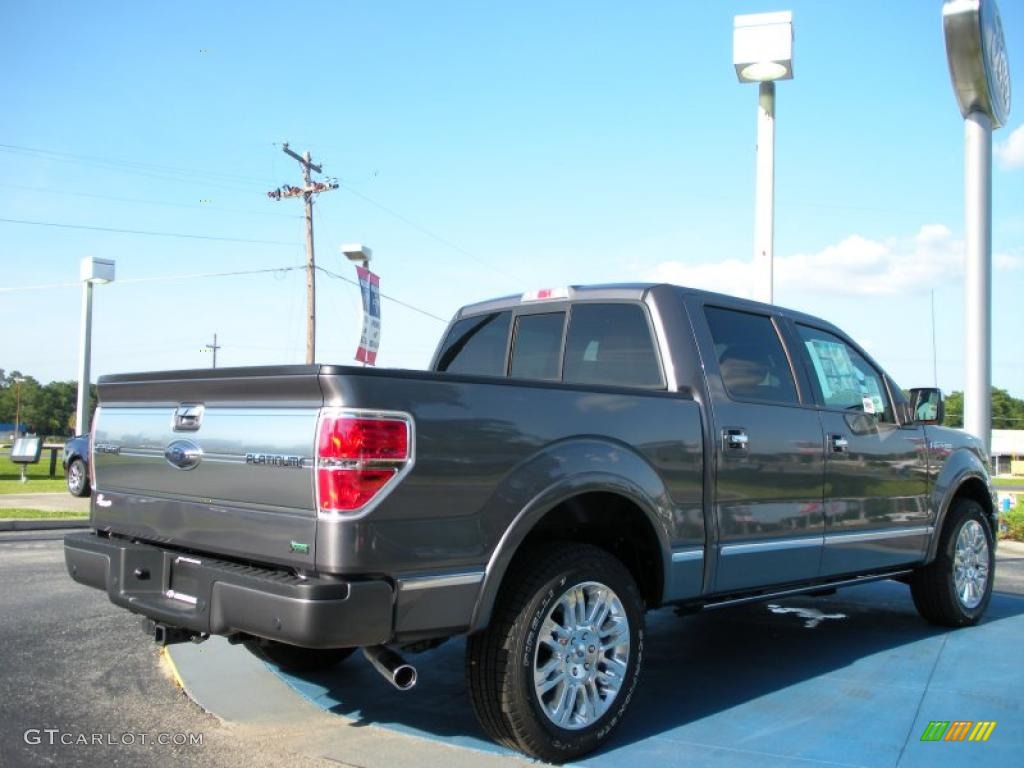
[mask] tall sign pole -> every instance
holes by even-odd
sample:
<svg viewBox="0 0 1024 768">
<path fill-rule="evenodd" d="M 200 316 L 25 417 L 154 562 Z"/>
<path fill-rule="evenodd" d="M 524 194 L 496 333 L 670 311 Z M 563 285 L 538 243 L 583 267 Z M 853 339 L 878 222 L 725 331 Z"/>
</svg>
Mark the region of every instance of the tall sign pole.
<svg viewBox="0 0 1024 768">
<path fill-rule="evenodd" d="M 965 347 L 964 428 L 980 439 L 988 451 L 991 438 L 991 163 L 992 131 L 1004 125 L 1009 116 L 1011 91 L 1008 59 L 1001 22 L 995 0 L 945 0 L 943 7 L 943 24 L 949 69 L 958 104 L 965 123 Z"/>
<path fill-rule="evenodd" d="M 311 365 L 315 360 L 316 314 L 315 289 L 315 264 L 312 210 L 314 195 L 323 192 L 338 189 L 338 183 L 331 178 L 324 182 L 312 181 L 311 172 L 322 173 L 321 166 L 312 163 L 309 151 L 300 155 L 289 148 L 289 144 L 285 141 L 281 147 L 285 153 L 300 163 L 303 176 L 303 187 L 284 185 L 267 193 L 268 198 L 277 200 L 293 197 L 303 197 L 305 212 L 305 237 L 307 257 L 306 274 L 307 296 L 306 363 Z"/>
</svg>

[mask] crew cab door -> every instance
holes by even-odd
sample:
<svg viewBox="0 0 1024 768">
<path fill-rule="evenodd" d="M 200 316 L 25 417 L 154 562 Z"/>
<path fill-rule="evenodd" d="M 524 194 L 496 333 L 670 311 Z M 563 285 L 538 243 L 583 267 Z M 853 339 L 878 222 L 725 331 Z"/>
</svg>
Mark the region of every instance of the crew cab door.
<svg viewBox="0 0 1024 768">
<path fill-rule="evenodd" d="M 706 304 L 695 299 L 690 309 L 706 371 L 713 425 L 715 479 L 713 505 L 719 529 L 714 591 L 720 593 L 811 579 L 818 575 L 824 532 L 822 503 L 824 466 L 822 428 L 802 378 L 801 385 L 780 338 L 779 319 L 767 314 Z"/>
<path fill-rule="evenodd" d="M 927 497 L 927 466 L 923 426 L 899 425 L 885 376 L 854 345 L 832 332 L 806 324 L 794 323 L 795 346 L 808 372 L 820 412 L 825 435 L 825 539 L 821 575 L 827 576 L 866 571 L 918 561 L 923 557 L 930 533 Z"/>
</svg>

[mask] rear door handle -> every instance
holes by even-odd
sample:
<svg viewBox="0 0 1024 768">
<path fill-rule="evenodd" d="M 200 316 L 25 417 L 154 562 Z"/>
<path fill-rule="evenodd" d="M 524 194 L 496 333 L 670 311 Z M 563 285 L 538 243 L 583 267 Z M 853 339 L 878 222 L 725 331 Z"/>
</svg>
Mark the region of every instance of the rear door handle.
<svg viewBox="0 0 1024 768">
<path fill-rule="evenodd" d="M 832 452 L 837 453 L 845 453 L 848 449 L 848 440 L 843 435 L 837 434 L 833 434 L 829 436 L 830 440 L 830 447 Z"/>
<path fill-rule="evenodd" d="M 745 452 L 749 446 L 749 438 L 745 430 L 741 428 L 725 428 L 722 433 L 724 450 L 728 453 L 739 452 Z"/>
</svg>

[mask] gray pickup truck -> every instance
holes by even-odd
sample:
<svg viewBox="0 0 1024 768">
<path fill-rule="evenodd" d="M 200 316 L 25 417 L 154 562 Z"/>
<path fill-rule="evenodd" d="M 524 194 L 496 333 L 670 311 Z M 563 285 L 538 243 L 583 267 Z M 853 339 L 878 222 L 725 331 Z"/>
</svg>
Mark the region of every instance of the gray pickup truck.
<svg viewBox="0 0 1024 768">
<path fill-rule="evenodd" d="M 337 663 L 358 647 L 400 689 L 415 683 L 416 669 L 402 657 L 467 633 L 467 692 L 484 730 L 496 740 L 546 761 L 564 762 L 602 745 L 622 719 L 640 675 L 646 610 L 668 605 L 699 610 L 892 578 L 906 583 L 923 618 L 952 628 L 977 623 L 991 598 L 997 516 L 984 448 L 973 436 L 941 426 L 942 398 L 933 388 L 904 392 L 855 342 L 830 323 L 787 309 L 669 285 L 630 284 L 549 290 L 473 304 L 460 310 L 442 338 L 429 372 L 322 365 L 243 368 L 115 375 L 101 378 L 91 449 L 91 531 L 66 537 L 66 563 L 72 579 L 107 592 L 113 602 L 141 615 L 159 643 L 224 635 L 287 669 L 312 669 Z"/>
</svg>

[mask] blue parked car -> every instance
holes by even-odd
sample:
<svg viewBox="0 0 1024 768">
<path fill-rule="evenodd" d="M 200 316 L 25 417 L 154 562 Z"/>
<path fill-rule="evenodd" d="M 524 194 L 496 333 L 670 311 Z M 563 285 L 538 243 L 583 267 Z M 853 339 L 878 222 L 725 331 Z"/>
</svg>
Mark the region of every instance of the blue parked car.
<svg viewBox="0 0 1024 768">
<path fill-rule="evenodd" d="M 63 465 L 68 491 L 76 497 L 87 497 L 91 492 L 88 467 L 89 455 L 89 434 L 84 434 L 73 437 L 66 442 L 63 453 Z"/>
</svg>

